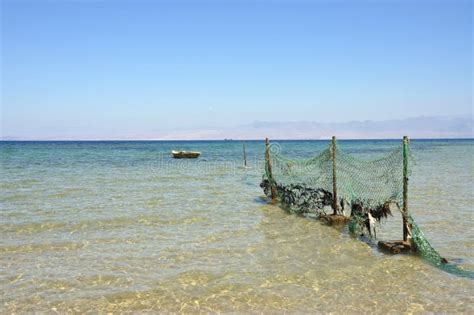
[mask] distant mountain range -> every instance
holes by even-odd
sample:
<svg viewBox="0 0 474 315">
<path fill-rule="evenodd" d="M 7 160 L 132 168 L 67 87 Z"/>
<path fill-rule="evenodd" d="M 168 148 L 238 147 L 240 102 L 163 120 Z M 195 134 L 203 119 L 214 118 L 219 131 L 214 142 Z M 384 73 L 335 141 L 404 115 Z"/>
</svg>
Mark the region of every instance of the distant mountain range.
<svg viewBox="0 0 474 315">
<path fill-rule="evenodd" d="M 281 121 L 277 122 L 257 121 L 245 125 L 221 128 L 176 129 L 172 130 L 164 130 L 140 134 L 102 135 L 78 135 L 63 137 L 61 135 L 45 137 L 27 137 L 4 136 L 2 140 L 121 140 L 188 140 L 261 139 L 268 137 L 272 139 L 327 139 L 334 135 L 341 139 L 379 139 L 400 138 L 405 135 L 411 138 L 474 138 L 473 123 L 473 116 L 466 115 L 453 117 L 419 117 L 404 119 L 397 119 L 381 121 L 352 121 L 340 123 L 324 123 L 308 121 Z"/>
<path fill-rule="evenodd" d="M 165 139 L 185 139 L 189 140 L 198 139 L 260 139 L 267 137 L 274 139 L 327 139 L 334 135 L 343 139 L 376 139 L 399 138 L 406 135 L 412 138 L 474 138 L 473 119 L 470 115 L 461 117 L 420 117 L 404 119 L 397 119 L 382 121 L 354 121 L 339 123 L 323 123 L 307 121 L 282 121 L 278 122 L 256 121 L 249 124 L 236 127 L 213 129 L 185 130 L 174 131 L 167 134 L 163 134 L 158 138 Z"/>
</svg>

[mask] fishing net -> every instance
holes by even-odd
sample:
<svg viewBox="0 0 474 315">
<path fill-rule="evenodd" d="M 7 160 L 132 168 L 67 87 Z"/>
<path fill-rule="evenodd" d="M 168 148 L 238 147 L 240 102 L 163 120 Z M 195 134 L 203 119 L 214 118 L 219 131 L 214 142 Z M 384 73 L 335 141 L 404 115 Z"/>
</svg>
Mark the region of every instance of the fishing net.
<svg viewBox="0 0 474 315">
<path fill-rule="evenodd" d="M 428 241 L 419 227 L 415 222 L 411 215 L 407 214 L 407 221 L 410 226 L 411 232 L 412 237 L 415 244 L 416 244 L 416 248 L 419 255 L 435 264 L 445 263 L 446 261 L 432 246 L 429 241 Z"/>
<path fill-rule="evenodd" d="M 409 166 L 413 161 L 408 144 L 397 147 L 383 157 L 368 161 L 356 158 L 340 149 L 335 141 L 313 158 L 305 159 L 290 159 L 277 152 L 267 156 L 263 178 L 261 185 L 266 195 L 270 197 L 273 189 L 277 199 L 292 213 L 316 216 L 324 215 L 333 210 L 331 206 L 333 202 L 333 179 L 335 174 L 336 180 L 338 213 L 347 216 L 350 208 L 349 230 L 354 233 L 368 233 L 370 237 L 376 237 L 375 225 L 391 215 L 391 208 L 396 207 L 407 221 L 415 250 L 425 259 L 438 266 L 444 265 L 446 261 L 431 245 L 410 214 L 401 211 L 399 205 L 403 205 L 403 172 L 408 177 L 411 173 Z M 335 166 L 332 162 L 335 155 Z"/>
<path fill-rule="evenodd" d="M 336 182 L 338 202 L 342 214 L 347 207 L 359 207 L 362 213 L 367 213 L 370 209 L 374 215 L 376 209 L 383 210 L 383 206 L 388 202 L 401 203 L 403 195 L 403 148 L 400 146 L 382 158 L 370 161 L 358 159 L 331 144 L 318 155 L 312 158 L 304 160 L 289 159 L 278 153 L 271 156 L 271 165 L 266 163 L 263 186 L 274 185 L 277 189 L 277 196 L 291 211 L 300 213 L 305 211 L 304 206 L 308 197 L 312 196 L 316 192 L 326 202 L 320 202 L 321 207 L 315 207 L 306 210 L 322 214 L 326 212 L 325 206 L 331 206 L 333 186 L 333 152 L 335 152 L 336 160 Z M 407 159 L 411 154 L 407 153 Z"/>
<path fill-rule="evenodd" d="M 455 275 L 470 279 L 474 279 L 474 271 L 466 270 L 461 268 L 455 264 L 450 263 L 438 253 L 430 243 L 411 215 L 409 214 L 405 217 L 410 227 L 412 239 L 416 247 L 416 252 L 423 258 L 429 262 L 445 271 Z"/>
</svg>

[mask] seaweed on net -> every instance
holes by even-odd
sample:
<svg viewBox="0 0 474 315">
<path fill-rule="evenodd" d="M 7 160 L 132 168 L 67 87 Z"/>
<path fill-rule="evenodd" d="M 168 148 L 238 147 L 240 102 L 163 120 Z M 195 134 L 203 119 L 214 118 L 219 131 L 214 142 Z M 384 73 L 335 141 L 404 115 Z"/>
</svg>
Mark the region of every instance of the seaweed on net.
<svg viewBox="0 0 474 315">
<path fill-rule="evenodd" d="M 351 233 L 364 233 L 366 230 L 370 237 L 376 238 L 376 223 L 381 223 L 382 220 L 388 218 L 389 214 L 391 217 L 392 215 L 389 202 L 372 206 L 362 200 L 354 200 L 351 204 L 351 212 L 349 226 Z"/>
<path fill-rule="evenodd" d="M 291 213 L 299 214 L 312 213 L 318 215 L 325 214 L 324 208 L 331 205 L 332 199 L 332 193 L 324 189 L 317 189 L 309 187 L 304 184 L 290 184 L 286 186 L 281 184 L 276 184 L 276 193 L 278 198 L 286 207 Z M 265 194 L 270 197 L 271 195 L 271 185 L 269 179 L 263 179 L 260 185 L 263 189 Z"/>
</svg>

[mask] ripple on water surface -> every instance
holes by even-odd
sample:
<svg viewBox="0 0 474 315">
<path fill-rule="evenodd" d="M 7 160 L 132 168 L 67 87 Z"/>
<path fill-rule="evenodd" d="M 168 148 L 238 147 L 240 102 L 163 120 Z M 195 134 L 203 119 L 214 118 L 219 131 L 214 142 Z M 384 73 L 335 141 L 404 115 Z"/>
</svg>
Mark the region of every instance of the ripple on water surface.
<svg viewBox="0 0 474 315">
<path fill-rule="evenodd" d="M 0 189 L 0 256 L 1 312 L 48 311 L 96 311 L 243 312 L 376 312 L 380 313 L 419 312 L 473 312 L 473 281 L 444 272 L 413 256 L 388 256 L 350 236 L 346 231 L 324 226 L 313 220 L 287 214 L 280 208 L 266 203 L 258 186 L 261 176 L 261 168 L 241 169 L 241 143 L 197 142 L 190 149 L 200 150 L 209 161 L 180 164 L 167 156 L 177 144 L 160 142 L 72 143 L 1 144 L 3 162 Z M 435 247 L 445 256 L 460 263 L 460 267 L 474 271 L 472 217 L 474 168 L 473 163 L 473 141 L 429 142 L 412 141 L 412 149 L 417 161 L 410 183 L 410 205 L 413 215 Z M 388 152 L 397 142 L 342 143 L 348 151 L 366 157 Z M 322 148 L 321 142 L 283 142 L 282 149 L 289 154 L 305 156 Z M 381 240 L 400 236 L 400 217 L 395 213 L 379 231 Z M 263 143 L 251 142 L 246 144 L 250 162 L 263 157 Z M 237 163 L 218 164 L 223 158 Z"/>
</svg>

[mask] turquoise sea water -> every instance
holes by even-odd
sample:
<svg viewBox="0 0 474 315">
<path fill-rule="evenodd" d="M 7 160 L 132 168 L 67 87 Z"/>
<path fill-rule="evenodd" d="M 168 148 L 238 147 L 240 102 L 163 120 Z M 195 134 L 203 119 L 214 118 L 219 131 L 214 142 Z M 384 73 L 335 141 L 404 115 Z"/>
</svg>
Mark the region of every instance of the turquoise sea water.
<svg viewBox="0 0 474 315">
<path fill-rule="evenodd" d="M 322 225 L 317 221 L 288 214 L 277 206 L 268 204 L 259 186 L 263 165 L 264 143 L 256 141 L 246 141 L 249 169 L 242 168 L 242 143 L 237 141 L 179 142 L 0 142 L 1 173 L 0 192 L 0 312 L 44 311 L 49 312 L 82 311 L 245 312 L 378 312 L 474 312 L 474 281 L 445 272 L 414 256 L 390 256 L 340 230 Z M 440 253 L 463 269 L 474 271 L 474 217 L 474 140 L 412 140 L 411 147 L 415 162 L 409 188 L 410 211 L 430 241 Z M 360 158 L 378 158 L 399 145 L 400 141 L 339 141 L 340 148 Z M 328 143 L 324 141 L 278 141 L 282 152 L 293 158 L 307 158 L 321 151 Z M 399 239 L 401 234 L 401 218 L 395 213 L 379 230 L 378 239 Z M 199 150 L 203 155 L 197 160 L 174 160 L 169 156 L 172 149 Z"/>
</svg>

